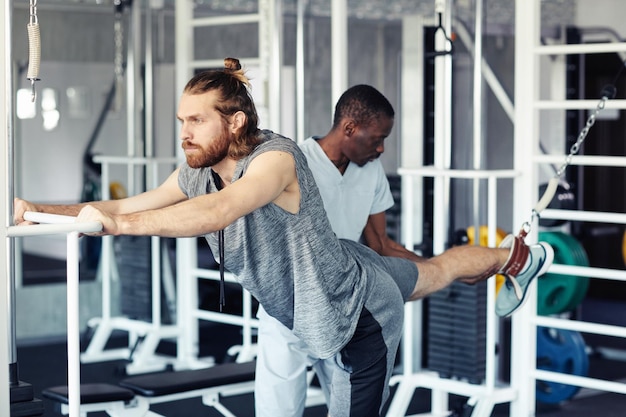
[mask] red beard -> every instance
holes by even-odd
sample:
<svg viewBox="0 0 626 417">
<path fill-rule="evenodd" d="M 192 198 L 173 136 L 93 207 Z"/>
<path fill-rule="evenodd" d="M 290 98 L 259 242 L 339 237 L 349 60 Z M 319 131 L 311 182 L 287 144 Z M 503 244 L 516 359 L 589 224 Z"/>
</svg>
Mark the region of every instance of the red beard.
<svg viewBox="0 0 626 417">
<path fill-rule="evenodd" d="M 228 134 L 224 131 L 221 135 L 215 138 L 206 148 L 196 145 L 191 144 L 185 141 L 182 144 L 183 150 L 192 149 L 197 151 L 191 153 L 186 153 L 186 160 L 189 166 L 193 168 L 211 167 L 226 158 L 228 154 L 228 150 L 230 142 Z"/>
</svg>

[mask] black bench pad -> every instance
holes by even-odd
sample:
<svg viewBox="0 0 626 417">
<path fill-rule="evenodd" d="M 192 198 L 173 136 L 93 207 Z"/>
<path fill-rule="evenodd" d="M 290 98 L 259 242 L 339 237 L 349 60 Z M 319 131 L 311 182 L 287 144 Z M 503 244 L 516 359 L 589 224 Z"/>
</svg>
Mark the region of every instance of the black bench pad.
<svg viewBox="0 0 626 417">
<path fill-rule="evenodd" d="M 255 377 L 255 361 L 241 363 L 230 363 L 217 365 L 203 369 L 166 372 L 136 376 L 124 379 L 118 384 L 122 387 L 127 388 L 144 397 L 154 397 L 202 389 L 210 388 L 237 383 L 244 382 L 253 381 Z"/>
<path fill-rule="evenodd" d="M 116 385 L 101 383 L 93 383 L 89 384 L 81 384 L 80 389 L 81 404 L 91 404 L 116 401 L 128 401 L 133 399 L 135 395 L 131 390 Z M 69 404 L 68 393 L 68 386 L 55 386 L 43 390 L 41 394 L 45 397 L 64 404 Z"/>
</svg>

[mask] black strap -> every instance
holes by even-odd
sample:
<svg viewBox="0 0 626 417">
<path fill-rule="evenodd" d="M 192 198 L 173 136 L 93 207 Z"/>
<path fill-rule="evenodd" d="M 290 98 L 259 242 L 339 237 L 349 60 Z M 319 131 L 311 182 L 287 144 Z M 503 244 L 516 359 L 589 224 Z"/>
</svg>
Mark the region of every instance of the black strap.
<svg viewBox="0 0 626 417">
<path fill-rule="evenodd" d="M 219 304 L 220 312 L 222 312 L 225 304 L 225 288 L 224 265 L 224 229 L 218 231 L 218 243 L 219 259 L 220 287 Z M 215 185 L 219 192 L 223 187 L 221 178 L 215 171 L 211 170 L 211 171 Z"/>
<path fill-rule="evenodd" d="M 220 280 L 220 299 L 219 301 L 220 311 L 221 313 L 225 304 L 225 289 L 224 266 L 224 231 L 223 229 L 218 232 L 218 242 L 220 262 L 219 264 Z"/>
</svg>

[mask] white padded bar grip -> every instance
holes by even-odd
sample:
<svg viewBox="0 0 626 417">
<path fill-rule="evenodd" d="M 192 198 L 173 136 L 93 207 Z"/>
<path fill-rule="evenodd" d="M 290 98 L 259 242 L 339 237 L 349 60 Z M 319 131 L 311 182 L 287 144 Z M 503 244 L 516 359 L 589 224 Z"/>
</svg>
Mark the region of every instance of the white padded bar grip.
<svg viewBox="0 0 626 417">
<path fill-rule="evenodd" d="M 26 211 L 23 216 L 25 220 L 37 223 L 46 224 L 68 224 L 75 223 L 76 217 L 65 215 L 52 214 L 39 212 Z"/>
<path fill-rule="evenodd" d="M 543 195 L 536 205 L 534 209 L 536 213 L 541 213 L 549 204 L 553 198 L 556 192 L 558 185 L 560 181 L 559 177 L 553 177 L 548 183 Z"/>
</svg>

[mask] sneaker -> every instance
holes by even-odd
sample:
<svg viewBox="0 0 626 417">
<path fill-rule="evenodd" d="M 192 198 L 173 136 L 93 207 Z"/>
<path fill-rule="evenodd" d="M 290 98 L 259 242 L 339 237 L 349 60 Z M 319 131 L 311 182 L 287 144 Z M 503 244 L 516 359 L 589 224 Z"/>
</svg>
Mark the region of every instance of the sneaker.
<svg viewBox="0 0 626 417">
<path fill-rule="evenodd" d="M 544 242 L 529 246 L 528 256 L 530 260 L 528 267 L 524 270 L 515 275 L 505 274 L 506 280 L 499 292 L 496 301 L 496 314 L 502 317 L 508 317 L 515 311 L 522 306 L 525 301 L 528 288 L 533 279 L 544 274 L 552 264 L 554 257 L 554 252 L 552 247 L 548 244 Z M 504 247 L 511 242 L 506 239 L 500 247 Z"/>
</svg>

